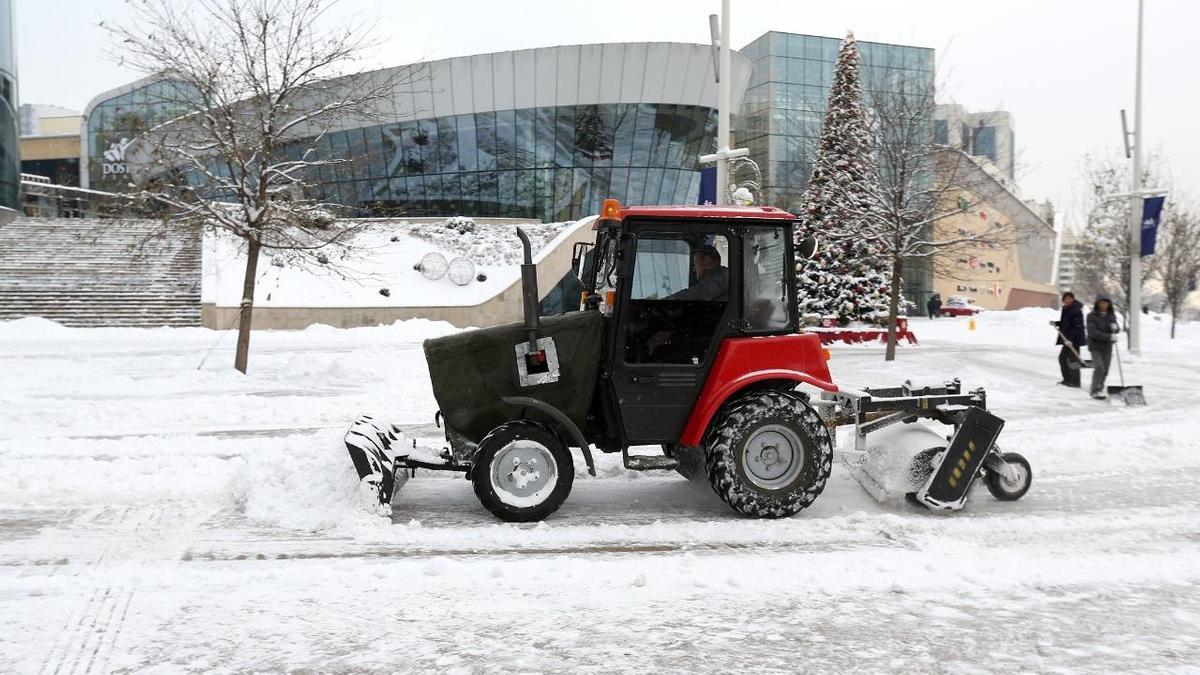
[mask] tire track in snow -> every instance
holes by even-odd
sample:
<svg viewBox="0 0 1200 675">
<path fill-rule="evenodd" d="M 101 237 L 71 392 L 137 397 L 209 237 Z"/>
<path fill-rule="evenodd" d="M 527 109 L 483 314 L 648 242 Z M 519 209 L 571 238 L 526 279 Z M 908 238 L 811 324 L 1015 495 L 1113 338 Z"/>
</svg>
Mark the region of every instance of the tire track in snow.
<svg viewBox="0 0 1200 675">
<path fill-rule="evenodd" d="M 79 601 L 56 638 L 37 672 L 47 675 L 85 673 L 103 670 L 111 653 L 133 595 L 133 588 L 96 582 L 85 588 Z M 103 568 L 111 561 L 113 554 L 120 554 L 124 543 L 122 533 L 131 530 L 135 534 L 144 525 L 143 513 L 137 513 L 130 507 L 123 507 L 112 526 L 116 536 L 106 539 L 106 544 L 85 564 L 87 572 L 103 572 Z M 98 527 L 93 518 L 86 518 L 84 524 L 91 529 Z M 161 511 L 154 511 L 149 513 L 152 520 L 161 518 Z"/>
<path fill-rule="evenodd" d="M 94 579 L 80 590 L 79 599 L 43 660 L 37 672 L 47 675 L 73 675 L 77 673 L 107 672 L 138 588 L 128 582 L 112 583 L 113 569 L 128 562 L 156 557 L 170 559 L 180 546 L 180 541 L 198 525 L 197 516 L 178 504 L 160 502 L 141 507 L 124 507 L 107 528 L 99 516 L 72 523 L 76 528 L 83 524 L 91 534 L 99 534 L 105 542 L 82 569 L 72 569 L 76 577 Z M 174 514 L 182 517 L 167 519 L 164 514 Z M 68 529 L 60 532 L 68 536 L 75 534 Z M 211 514 L 200 514 L 204 520 Z"/>
</svg>

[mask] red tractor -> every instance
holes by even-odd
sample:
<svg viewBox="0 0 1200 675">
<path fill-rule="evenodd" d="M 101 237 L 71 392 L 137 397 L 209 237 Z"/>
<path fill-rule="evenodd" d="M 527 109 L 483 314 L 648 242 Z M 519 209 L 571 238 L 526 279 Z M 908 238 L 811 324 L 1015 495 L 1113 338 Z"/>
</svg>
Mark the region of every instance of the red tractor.
<svg viewBox="0 0 1200 675">
<path fill-rule="evenodd" d="M 742 515 L 770 518 L 792 516 L 812 503 L 824 488 L 833 464 L 833 423 L 865 423 L 887 410 L 875 396 L 869 414 L 858 397 L 840 394 L 827 369 L 828 354 L 816 334 L 799 332 L 795 260 L 812 256 L 816 244 L 810 237 L 797 242 L 794 215 L 771 207 L 623 207 L 608 199 L 594 224 L 595 244 L 577 245 L 574 258 L 583 288 L 580 311 L 539 318 L 536 274 L 527 237 L 520 230 L 526 262 L 522 267 L 525 323 L 469 331 L 426 341 L 424 347 L 447 445 L 439 450 L 419 446 L 398 427 L 363 416 L 349 430 L 345 439 L 368 499 L 387 505 L 416 468 L 465 472 L 483 506 L 507 521 L 539 521 L 557 510 L 570 493 L 575 474 L 571 448 L 578 448 L 590 474 L 595 475 L 592 450 L 621 454 L 628 469 L 675 469 L 690 479 L 707 478 L 721 499 Z M 911 405 L 915 395 L 906 397 L 904 421 L 930 415 L 947 400 L 981 408 L 983 398 L 943 389 L 929 394 L 937 405 Z M 662 455 L 630 455 L 633 446 L 660 446 Z M 943 463 L 924 454 L 928 475 Z M 800 386 L 824 392 L 820 400 L 811 399 Z"/>
</svg>

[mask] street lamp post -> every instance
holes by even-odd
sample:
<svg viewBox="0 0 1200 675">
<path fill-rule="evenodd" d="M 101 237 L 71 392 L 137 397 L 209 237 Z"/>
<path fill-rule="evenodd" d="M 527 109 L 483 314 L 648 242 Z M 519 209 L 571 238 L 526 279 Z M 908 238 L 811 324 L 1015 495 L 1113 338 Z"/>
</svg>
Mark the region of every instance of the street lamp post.
<svg viewBox="0 0 1200 675">
<path fill-rule="evenodd" d="M 1140 353 L 1140 322 L 1142 302 L 1141 257 L 1141 231 L 1142 211 L 1141 207 L 1142 155 L 1141 128 L 1142 124 L 1142 46 L 1143 24 L 1143 0 L 1138 0 L 1134 122 L 1133 139 L 1132 186 L 1130 200 L 1130 238 L 1129 242 L 1130 264 L 1130 286 L 1127 328 L 1129 332 L 1129 351 L 1134 354 Z"/>
<path fill-rule="evenodd" d="M 716 163 L 717 171 L 717 186 L 716 203 L 720 205 L 727 204 L 730 181 L 730 160 L 749 155 L 747 148 L 730 149 L 732 93 L 731 71 L 732 63 L 730 44 L 730 0 L 722 0 L 722 12 L 719 24 L 719 44 L 715 45 L 718 51 L 717 65 L 718 107 L 717 152 L 710 154 L 702 155 L 699 159 L 701 163 Z M 718 32 L 714 16 L 709 17 L 714 43 Z"/>
</svg>

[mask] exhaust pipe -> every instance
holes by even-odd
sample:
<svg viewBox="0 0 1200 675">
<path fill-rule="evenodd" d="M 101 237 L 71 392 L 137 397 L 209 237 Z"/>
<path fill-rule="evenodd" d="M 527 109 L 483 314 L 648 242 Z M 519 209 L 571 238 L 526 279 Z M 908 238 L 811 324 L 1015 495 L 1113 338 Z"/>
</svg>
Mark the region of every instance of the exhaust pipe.
<svg viewBox="0 0 1200 675">
<path fill-rule="evenodd" d="M 537 353 L 537 336 L 539 328 L 539 296 L 537 281 L 537 269 L 532 260 L 531 244 L 527 235 L 520 227 L 516 227 L 516 232 L 522 243 L 524 252 L 524 261 L 521 267 L 522 293 L 523 299 L 524 327 L 527 332 L 530 354 Z"/>
</svg>

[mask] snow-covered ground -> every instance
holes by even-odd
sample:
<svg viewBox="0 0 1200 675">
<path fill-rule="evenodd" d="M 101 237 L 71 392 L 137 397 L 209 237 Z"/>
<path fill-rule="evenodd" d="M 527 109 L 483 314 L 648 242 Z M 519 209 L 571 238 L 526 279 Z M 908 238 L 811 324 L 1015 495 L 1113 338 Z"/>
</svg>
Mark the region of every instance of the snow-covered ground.
<svg viewBox="0 0 1200 675">
<path fill-rule="evenodd" d="M 260 259 L 255 305 L 262 307 L 413 307 L 477 305 L 497 295 L 518 280 L 523 248 L 512 224 L 479 224 L 462 217 L 439 223 L 411 223 L 407 221 L 378 220 L 365 223 L 346 240 L 351 246 L 342 258 L 333 253 L 328 266 L 312 265 L 302 269 L 264 253 Z M 202 301 L 225 307 L 237 307 L 243 294 L 245 255 L 241 240 L 218 233 L 206 233 L 203 258 Z M 529 223 L 520 225 L 530 238 L 535 260 L 553 249 L 559 240 L 584 223 Z M 463 286 L 454 282 L 448 273 L 430 280 L 415 268 L 431 252 L 442 256 L 441 263 L 448 266 L 461 257 L 474 272 Z"/>
<path fill-rule="evenodd" d="M 0 672 L 202 671 L 522 671 L 589 672 L 1174 671 L 1200 668 L 1200 325 L 1184 324 L 1174 344 L 1165 339 L 1165 323 L 1149 320 L 1145 356 L 1125 361 L 1127 380 L 1146 386 L 1147 408 L 1100 403 L 1059 386 L 1048 310 L 986 313 L 971 332 L 965 319 L 912 320 L 921 346 L 901 348 L 898 363 L 884 364 L 878 346 L 836 347 L 830 366 L 843 387 L 957 376 L 969 387 L 987 386 L 991 408 L 1007 420 L 1002 447 L 1026 454 L 1035 471 L 1033 490 L 1019 503 L 999 503 L 979 488 L 963 513 L 943 514 L 873 502 L 836 463 L 830 485 L 810 510 L 785 521 L 750 521 L 735 516 L 708 488 L 667 473 L 629 474 L 613 456 L 600 457 L 600 477 L 580 476 L 565 506 L 544 524 L 518 526 L 499 523 L 481 508 L 463 479 L 423 473 L 406 486 L 389 521 L 357 509 L 356 479 L 339 437 L 356 414 L 373 410 L 433 438 L 433 403 L 419 341 L 455 329 L 419 320 L 382 328 L 255 333 L 248 377 L 231 371 L 233 335 L 198 329 L 67 329 L 33 318 L 0 324 Z"/>
</svg>

